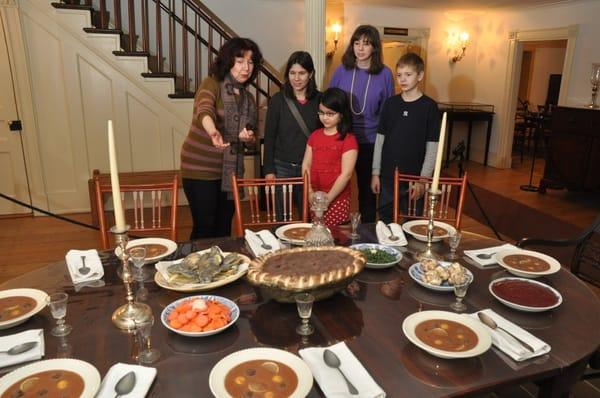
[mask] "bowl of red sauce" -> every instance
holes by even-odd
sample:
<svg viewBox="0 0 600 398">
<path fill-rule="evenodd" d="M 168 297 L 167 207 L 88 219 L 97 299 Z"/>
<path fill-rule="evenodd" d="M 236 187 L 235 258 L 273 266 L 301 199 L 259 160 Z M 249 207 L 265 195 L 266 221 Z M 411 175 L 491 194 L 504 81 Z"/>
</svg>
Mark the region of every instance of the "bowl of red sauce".
<svg viewBox="0 0 600 398">
<path fill-rule="evenodd" d="M 561 294 L 555 289 L 539 281 L 524 278 L 506 277 L 494 280 L 489 285 L 489 291 L 495 298 L 508 307 L 518 310 L 528 312 L 540 312 L 549 310 L 558 307 L 563 301 Z"/>
</svg>

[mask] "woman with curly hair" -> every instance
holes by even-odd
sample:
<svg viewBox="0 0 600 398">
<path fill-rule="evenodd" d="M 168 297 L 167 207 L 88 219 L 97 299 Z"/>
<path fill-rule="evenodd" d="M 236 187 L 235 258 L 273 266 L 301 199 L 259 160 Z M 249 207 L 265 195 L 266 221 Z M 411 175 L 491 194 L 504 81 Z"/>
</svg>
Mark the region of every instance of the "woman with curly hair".
<svg viewBox="0 0 600 398">
<path fill-rule="evenodd" d="M 260 50 L 255 42 L 246 38 L 232 38 L 222 46 L 211 68 L 209 76 L 202 81 L 195 95 L 192 123 L 181 150 L 181 172 L 184 191 L 189 204 L 193 220 L 193 226 L 190 239 L 213 237 L 230 236 L 234 207 L 230 175 L 234 172 L 239 178 L 244 174 L 244 144 L 255 144 L 254 128 L 257 124 L 257 107 L 253 97 L 246 88 L 257 76 L 262 58 Z"/>
</svg>

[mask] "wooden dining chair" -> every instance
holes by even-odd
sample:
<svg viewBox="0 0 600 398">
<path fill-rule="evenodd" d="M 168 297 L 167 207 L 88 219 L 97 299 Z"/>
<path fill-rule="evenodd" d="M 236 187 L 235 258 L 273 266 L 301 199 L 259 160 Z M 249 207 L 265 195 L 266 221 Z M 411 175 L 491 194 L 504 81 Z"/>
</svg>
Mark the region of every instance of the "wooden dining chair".
<svg viewBox="0 0 600 398">
<path fill-rule="evenodd" d="M 150 172 L 135 172 L 119 173 L 120 187 L 126 221 L 130 226 L 129 233 L 134 235 L 167 237 L 173 241 L 177 241 L 177 206 L 179 183 L 179 171 L 154 171 Z M 111 211 L 106 211 L 106 205 L 112 197 L 112 191 L 110 179 L 110 174 L 103 174 L 94 169 L 92 178 L 94 193 L 92 204 L 96 209 L 100 234 L 101 245 L 104 250 L 112 246 L 109 236 L 109 231 L 114 223 L 114 217 Z M 107 215 L 111 213 L 110 220 Z"/>
<path fill-rule="evenodd" d="M 428 190 L 430 189 L 432 178 L 412 175 L 402 174 L 396 169 L 394 177 L 394 188 L 393 219 L 396 223 L 404 219 L 428 219 Z M 447 177 L 440 177 L 439 189 L 442 193 L 436 205 L 434 219 L 440 221 L 454 225 L 458 229 L 460 225 L 465 193 L 467 186 L 467 173 L 464 173 L 463 177 L 459 178 Z M 423 209 L 419 209 L 418 203 L 418 199 L 411 199 L 409 194 L 408 205 L 408 212 L 405 214 L 401 214 L 400 203 L 400 187 L 402 183 L 407 183 L 409 193 L 414 189 L 418 183 L 425 183 L 425 191 L 423 203 Z"/>
<path fill-rule="evenodd" d="M 243 237 L 246 227 L 251 230 L 299 222 L 308 222 L 308 177 L 306 173 L 303 177 L 287 178 L 280 178 L 273 180 L 267 180 L 263 178 L 239 178 L 232 174 L 232 183 L 235 207 L 234 228 L 235 234 L 239 237 Z M 295 209 L 293 197 L 296 190 L 302 190 L 302 212 Z M 277 220 L 276 208 L 277 196 L 281 196 L 283 219 Z M 280 189 L 281 195 L 275 194 Z"/>
</svg>

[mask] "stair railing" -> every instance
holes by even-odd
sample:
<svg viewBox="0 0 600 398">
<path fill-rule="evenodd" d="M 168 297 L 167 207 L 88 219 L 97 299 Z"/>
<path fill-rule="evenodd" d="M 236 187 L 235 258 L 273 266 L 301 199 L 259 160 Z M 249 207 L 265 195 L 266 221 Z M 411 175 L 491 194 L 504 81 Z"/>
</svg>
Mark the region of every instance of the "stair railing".
<svg viewBox="0 0 600 398">
<path fill-rule="evenodd" d="M 198 0 L 62 0 L 66 3 L 88 6 L 97 11 L 93 18 L 94 28 L 121 33 L 121 47 L 126 51 L 118 53 L 128 55 L 144 55 L 148 57 L 149 73 L 144 73 L 145 77 L 174 77 L 176 93 L 169 95 L 174 98 L 192 97 L 198 85 L 208 75 L 214 57 L 223 43 L 237 34 Z M 282 82 L 278 71 L 264 60 L 256 80 L 252 83 L 251 89 L 258 105 L 264 105 L 272 95 L 280 89 Z"/>
</svg>

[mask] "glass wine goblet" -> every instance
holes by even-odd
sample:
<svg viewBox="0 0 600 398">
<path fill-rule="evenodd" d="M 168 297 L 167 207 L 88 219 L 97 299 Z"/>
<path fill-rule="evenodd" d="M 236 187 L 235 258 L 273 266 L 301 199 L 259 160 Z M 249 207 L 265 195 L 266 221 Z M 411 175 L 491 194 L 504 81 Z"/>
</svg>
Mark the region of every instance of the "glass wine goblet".
<svg viewBox="0 0 600 398">
<path fill-rule="evenodd" d="M 361 216 L 360 212 L 352 212 L 350 214 L 351 230 L 352 228 L 351 236 L 350 234 L 351 239 L 356 239 L 360 238 L 360 236 L 357 231 L 359 226 L 361 222 Z"/>
<path fill-rule="evenodd" d="M 161 354 L 159 350 L 151 347 L 151 334 L 154 321 L 154 317 L 152 316 L 146 320 L 139 321 L 134 319 L 135 327 L 135 331 L 139 349 L 138 350 L 138 362 L 141 364 L 151 364 L 155 362 L 160 358 Z"/>
<path fill-rule="evenodd" d="M 462 302 L 467 293 L 469 287 L 472 279 L 467 279 L 462 283 L 458 283 L 453 285 L 454 293 L 456 297 L 456 301 L 451 304 L 450 307 L 457 312 L 462 312 L 466 310 L 467 306 Z"/>
<path fill-rule="evenodd" d="M 50 308 L 53 318 L 57 320 L 57 325 L 51 330 L 51 334 L 54 336 L 60 337 L 68 335 L 72 330 L 72 326 L 65 323 L 65 319 L 67 311 L 68 294 L 63 292 L 60 292 L 49 295 L 46 300 Z"/>
<path fill-rule="evenodd" d="M 128 251 L 129 257 L 135 267 L 136 271 L 134 274 L 134 280 L 139 281 L 145 281 L 145 275 L 143 267 L 145 263 L 146 255 L 146 251 L 145 247 L 140 246 L 136 246 L 129 249 Z"/>
<path fill-rule="evenodd" d="M 296 329 L 297 333 L 304 336 L 310 335 L 314 332 L 314 328 L 309 322 L 310 316 L 311 318 L 312 308 L 315 298 L 312 294 L 306 293 L 301 293 L 295 296 L 295 300 L 297 305 L 297 310 L 302 322 Z"/>
<path fill-rule="evenodd" d="M 457 230 L 455 231 L 451 231 L 449 235 L 448 242 L 450 249 L 451 250 L 449 256 L 448 254 L 448 259 L 454 260 L 458 258 L 458 254 L 457 256 L 456 251 L 460 243 L 462 236 L 461 232 Z"/>
</svg>

